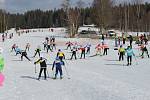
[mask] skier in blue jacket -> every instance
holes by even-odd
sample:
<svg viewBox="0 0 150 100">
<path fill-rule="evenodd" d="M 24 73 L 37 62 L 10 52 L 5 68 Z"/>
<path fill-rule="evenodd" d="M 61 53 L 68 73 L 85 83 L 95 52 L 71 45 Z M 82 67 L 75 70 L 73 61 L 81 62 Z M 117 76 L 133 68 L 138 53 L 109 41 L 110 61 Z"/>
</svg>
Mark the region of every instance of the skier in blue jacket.
<svg viewBox="0 0 150 100">
<path fill-rule="evenodd" d="M 127 63 L 128 61 L 127 66 L 128 66 L 132 64 L 132 56 L 136 56 L 135 55 L 131 46 L 128 46 L 126 50 L 127 56 Z"/>
<path fill-rule="evenodd" d="M 63 75 L 62 72 L 62 65 L 64 65 L 64 63 L 58 58 L 60 57 L 56 57 L 56 59 L 53 63 L 52 70 L 53 70 L 55 66 L 56 68 L 56 70 L 54 79 L 58 78 L 57 77 L 58 71 L 60 74 L 60 79 L 64 78 L 61 76 Z"/>
</svg>

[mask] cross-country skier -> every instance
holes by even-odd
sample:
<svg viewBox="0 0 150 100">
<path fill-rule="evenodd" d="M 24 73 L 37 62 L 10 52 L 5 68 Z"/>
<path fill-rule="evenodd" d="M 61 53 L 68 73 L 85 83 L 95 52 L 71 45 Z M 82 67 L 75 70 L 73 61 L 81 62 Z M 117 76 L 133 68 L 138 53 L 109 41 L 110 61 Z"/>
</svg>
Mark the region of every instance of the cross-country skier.
<svg viewBox="0 0 150 100">
<path fill-rule="evenodd" d="M 73 56 L 75 57 L 75 61 L 77 59 L 76 55 L 77 51 L 77 48 L 73 47 L 74 48 L 70 51 L 72 51 L 72 55 L 70 60 L 72 60 Z"/>
<path fill-rule="evenodd" d="M 142 53 L 141 57 L 144 58 L 144 53 L 146 53 L 149 59 L 149 55 L 146 45 L 143 45 L 142 43 L 141 47 Z"/>
<path fill-rule="evenodd" d="M 60 51 L 62 50 L 60 48 L 57 53 L 57 56 L 60 60 L 61 61 L 63 62 L 63 59 L 65 59 L 65 55 L 64 52 Z"/>
<path fill-rule="evenodd" d="M 127 66 L 128 66 L 132 64 L 132 56 L 136 56 L 135 55 L 131 46 L 128 46 L 126 50 L 127 56 L 127 63 L 128 61 Z"/>
<path fill-rule="evenodd" d="M 52 42 L 51 46 L 52 44 L 52 50 L 55 49 L 56 51 L 56 43 L 54 42 Z"/>
<path fill-rule="evenodd" d="M 86 54 L 90 54 L 91 44 L 87 44 L 86 47 Z"/>
<path fill-rule="evenodd" d="M 40 58 L 41 47 L 39 46 L 38 46 L 35 51 L 35 53 L 33 57 L 35 57 L 37 54 L 38 52 Z"/>
<path fill-rule="evenodd" d="M 3 43 L 5 40 L 5 36 L 6 35 L 2 34 L 2 39 Z"/>
<path fill-rule="evenodd" d="M 132 35 L 129 35 L 129 40 L 131 48 L 132 46 L 133 39 Z"/>
<path fill-rule="evenodd" d="M 55 71 L 55 75 L 54 79 L 56 79 L 59 71 L 60 74 L 60 79 L 64 78 L 61 76 L 63 75 L 62 70 L 62 65 L 64 65 L 64 63 L 58 58 L 60 57 L 56 57 L 56 59 L 53 63 L 52 70 L 53 71 L 55 66 L 56 70 Z"/>
<path fill-rule="evenodd" d="M 123 46 L 121 45 L 118 51 L 119 59 L 119 61 L 123 60 L 122 61 L 124 60 L 125 48 L 121 47 Z"/>
<path fill-rule="evenodd" d="M 66 43 L 67 47 L 66 49 L 67 51 L 69 47 L 71 51 L 71 46 L 74 44 L 70 42 L 70 41 Z"/>
<path fill-rule="evenodd" d="M 47 77 L 46 73 L 47 67 L 46 61 L 48 60 L 42 57 L 40 57 L 40 59 L 35 62 L 34 63 L 34 64 L 38 64 L 39 62 L 40 66 L 40 71 L 38 79 L 39 80 L 43 71 L 44 71 L 44 77 L 45 81 Z"/>
<path fill-rule="evenodd" d="M 48 45 L 49 39 L 47 36 L 45 39 Z"/>
<path fill-rule="evenodd" d="M 17 57 L 17 55 L 22 53 L 20 48 L 19 48 L 17 45 L 15 49 L 16 55 Z"/>
<path fill-rule="evenodd" d="M 31 61 L 27 56 L 27 52 L 26 51 L 22 51 L 21 54 L 21 61 L 23 61 L 23 57 L 24 57 L 30 61 Z"/>
<path fill-rule="evenodd" d="M 44 51 L 47 47 L 47 43 L 45 42 L 43 42 L 44 47 Z"/>
<path fill-rule="evenodd" d="M 109 48 L 107 44 L 102 44 L 103 51 L 104 49 L 103 55 L 107 55 L 107 52 Z"/>
<path fill-rule="evenodd" d="M 85 60 L 85 48 L 86 47 L 82 46 L 78 49 L 81 50 L 81 55 L 80 59 L 82 59 L 82 55 L 83 56 Z"/>
<path fill-rule="evenodd" d="M 13 52 L 14 49 L 14 52 L 16 48 L 16 44 L 13 44 L 11 52 Z"/>
<path fill-rule="evenodd" d="M 123 41 L 123 43 L 124 45 L 126 41 L 126 37 L 124 33 L 122 35 Z"/>
<path fill-rule="evenodd" d="M 96 51 L 96 55 L 99 55 L 97 54 L 101 55 L 101 52 L 102 48 L 101 44 L 99 44 L 95 47 Z"/>
<path fill-rule="evenodd" d="M 29 50 L 30 48 L 30 44 L 28 43 L 27 43 L 25 49 L 26 50 L 30 51 Z"/>
<path fill-rule="evenodd" d="M 51 43 L 48 43 L 47 48 L 47 54 L 49 50 L 52 52 Z"/>
</svg>

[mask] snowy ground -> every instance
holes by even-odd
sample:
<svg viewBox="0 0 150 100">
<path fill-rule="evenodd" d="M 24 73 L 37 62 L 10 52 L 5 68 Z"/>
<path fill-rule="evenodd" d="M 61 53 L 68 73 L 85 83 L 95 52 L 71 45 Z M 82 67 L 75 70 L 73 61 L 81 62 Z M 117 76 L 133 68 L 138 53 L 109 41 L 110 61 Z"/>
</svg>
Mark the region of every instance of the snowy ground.
<svg viewBox="0 0 150 100">
<path fill-rule="evenodd" d="M 137 64 L 134 59 L 132 66 L 122 66 L 127 62 L 117 62 L 118 58 L 117 51 L 113 51 L 113 41 L 109 40 L 105 41 L 110 44 L 110 48 L 108 56 L 104 56 L 100 57 L 100 56 L 88 58 L 88 57 L 84 60 L 79 60 L 81 59 L 71 61 L 67 60 L 66 66 L 69 72 L 71 79 L 68 79 L 66 74 L 64 70 L 64 79 L 62 80 L 59 79 L 55 80 L 51 79 L 53 74 L 51 70 L 51 65 L 57 52 L 50 53 L 48 54 L 42 51 L 42 55 L 48 59 L 48 70 L 50 77 L 47 81 L 41 79 L 41 81 L 36 80 L 38 73 L 36 75 L 34 72 L 34 66 L 33 62 L 39 58 L 32 59 L 32 62 L 28 62 L 25 58 L 24 61 L 20 61 L 20 56 L 15 56 L 15 53 L 10 51 L 12 44 L 17 43 L 21 48 L 25 48 L 25 44 L 28 42 L 31 43 L 31 50 L 32 51 L 28 52 L 29 57 L 33 56 L 34 50 L 39 44 L 43 47 L 41 42 L 44 41 L 45 36 L 48 36 L 48 33 L 30 33 L 28 34 L 24 34 L 19 37 L 15 36 L 12 40 L 8 40 L 5 42 L 0 44 L 4 49 L 5 65 L 4 76 L 5 74 L 5 81 L 2 87 L 0 87 L 0 100 L 150 100 L 150 63 L 148 58 L 143 59 L 137 58 Z M 80 42 L 81 44 L 91 42 L 94 44 L 98 43 L 98 40 L 94 40 L 70 39 L 62 38 L 58 37 L 60 38 L 56 38 L 58 48 L 65 48 L 64 45 L 65 41 L 71 40 Z M 66 58 L 70 58 L 70 54 L 68 51 L 64 51 L 66 55 Z M 91 55 L 94 54 L 94 45 L 93 50 Z M 138 50 L 135 50 L 137 56 L 138 54 Z M 54 35 L 53 33 L 49 35 Z M 136 48 L 136 46 L 133 47 Z"/>
</svg>

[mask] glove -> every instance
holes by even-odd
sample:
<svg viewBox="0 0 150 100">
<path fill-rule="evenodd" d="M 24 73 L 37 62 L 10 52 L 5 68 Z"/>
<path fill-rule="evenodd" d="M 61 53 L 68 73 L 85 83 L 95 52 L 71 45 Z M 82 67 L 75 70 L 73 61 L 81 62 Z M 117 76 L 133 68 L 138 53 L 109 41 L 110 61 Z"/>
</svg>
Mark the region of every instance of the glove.
<svg viewBox="0 0 150 100">
<path fill-rule="evenodd" d="M 36 62 L 33 63 L 36 64 Z"/>
<path fill-rule="evenodd" d="M 53 67 L 52 70 L 53 72 Z"/>
</svg>

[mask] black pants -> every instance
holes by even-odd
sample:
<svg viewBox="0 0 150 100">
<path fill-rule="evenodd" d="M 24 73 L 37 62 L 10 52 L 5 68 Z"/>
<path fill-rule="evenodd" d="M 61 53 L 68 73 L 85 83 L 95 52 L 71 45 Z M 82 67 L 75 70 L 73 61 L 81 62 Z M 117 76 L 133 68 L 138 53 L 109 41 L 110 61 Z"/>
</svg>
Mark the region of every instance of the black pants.
<svg viewBox="0 0 150 100">
<path fill-rule="evenodd" d="M 142 50 L 142 55 L 140 56 L 144 57 L 144 52 L 146 52 L 146 53 L 149 59 L 149 57 L 148 50 Z"/>
<path fill-rule="evenodd" d="M 30 59 L 26 56 L 28 55 L 21 55 L 21 60 L 23 60 L 23 56 L 29 60 L 30 62 Z"/>
<path fill-rule="evenodd" d="M 11 53 L 14 49 L 15 52 L 15 47 L 12 47 Z"/>
<path fill-rule="evenodd" d="M 52 51 L 51 47 L 47 47 L 47 54 L 50 49 L 51 53 Z"/>
<path fill-rule="evenodd" d="M 130 41 L 130 45 L 132 48 L 132 42 L 134 41 Z"/>
<path fill-rule="evenodd" d="M 82 51 L 80 59 L 82 59 L 82 57 L 83 55 L 85 60 L 85 51 L 86 50 Z"/>
<path fill-rule="evenodd" d="M 75 59 L 77 59 L 76 54 L 77 53 L 73 51 L 72 54 L 71 59 L 71 61 L 74 55 Z"/>
<path fill-rule="evenodd" d="M 40 68 L 39 79 L 40 79 L 42 73 L 44 70 L 44 78 L 46 79 L 47 78 L 46 73 L 46 68 Z"/>
<path fill-rule="evenodd" d="M 90 54 L 90 48 L 87 48 L 86 54 Z"/>
<path fill-rule="evenodd" d="M 36 51 L 35 56 L 34 54 L 34 58 L 37 54 L 37 52 L 40 58 L 40 51 Z"/>
<path fill-rule="evenodd" d="M 107 55 L 107 49 L 109 48 L 105 48 L 104 51 L 103 55 Z"/>
<path fill-rule="evenodd" d="M 125 44 L 125 41 L 127 40 L 123 39 L 123 44 Z"/>
<path fill-rule="evenodd" d="M 25 50 L 28 50 L 28 52 L 30 48 L 28 47 L 27 46 Z"/>
<path fill-rule="evenodd" d="M 123 62 L 124 58 L 124 53 L 122 52 L 120 52 L 119 59 L 120 62 L 122 60 Z"/>
<path fill-rule="evenodd" d="M 47 45 L 45 43 L 44 46 L 44 51 L 46 49 Z"/>
<path fill-rule="evenodd" d="M 132 60 L 132 56 L 127 56 L 127 60 L 128 64 L 130 64 L 131 66 Z"/>
</svg>

